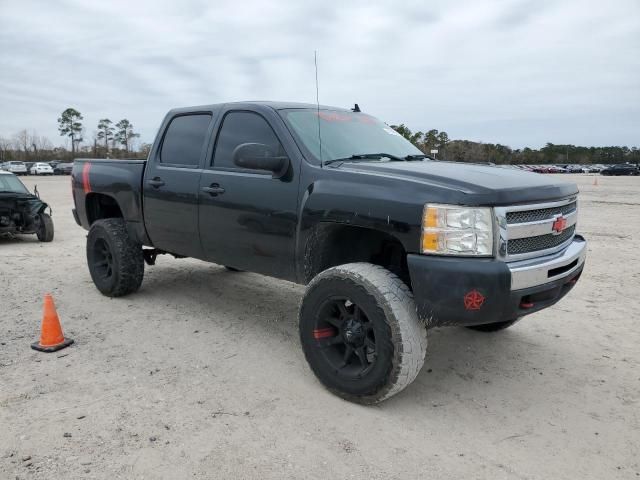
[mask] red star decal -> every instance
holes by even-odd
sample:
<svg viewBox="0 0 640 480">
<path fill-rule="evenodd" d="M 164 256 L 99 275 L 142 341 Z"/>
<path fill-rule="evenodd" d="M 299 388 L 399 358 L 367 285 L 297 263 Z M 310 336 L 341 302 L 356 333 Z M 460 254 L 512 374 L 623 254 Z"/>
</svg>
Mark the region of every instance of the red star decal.
<svg viewBox="0 0 640 480">
<path fill-rule="evenodd" d="M 563 232 L 566 227 L 567 223 L 567 219 L 562 216 L 558 216 L 552 225 L 552 230 L 558 234 Z"/>
<path fill-rule="evenodd" d="M 468 292 L 464 297 L 464 305 L 466 310 L 479 310 L 482 306 L 484 302 L 485 298 L 480 292 L 474 289 Z"/>
</svg>

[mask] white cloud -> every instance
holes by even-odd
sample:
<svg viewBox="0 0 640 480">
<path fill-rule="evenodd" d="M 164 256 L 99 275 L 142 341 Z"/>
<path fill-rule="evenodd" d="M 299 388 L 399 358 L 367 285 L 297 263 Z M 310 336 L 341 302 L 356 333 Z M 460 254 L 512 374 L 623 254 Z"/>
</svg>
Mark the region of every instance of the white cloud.
<svg viewBox="0 0 640 480">
<path fill-rule="evenodd" d="M 347 107 L 357 101 L 365 110 L 391 123 L 404 123 L 416 131 L 437 128 L 448 131 L 450 136 L 518 146 L 553 143 L 638 145 L 640 105 L 640 4 L 635 0 L 597 1 L 563 0 L 401 2 L 259 1 L 113 2 L 4 0 L 0 5 L 0 135 L 8 135 L 22 128 L 34 129 L 58 143 L 56 119 L 64 108 L 72 106 L 83 112 L 88 140 L 100 118 L 128 118 L 146 141 L 151 141 L 164 114 L 171 107 L 249 99 L 315 101 L 313 50 L 319 50 L 320 102 Z"/>
</svg>

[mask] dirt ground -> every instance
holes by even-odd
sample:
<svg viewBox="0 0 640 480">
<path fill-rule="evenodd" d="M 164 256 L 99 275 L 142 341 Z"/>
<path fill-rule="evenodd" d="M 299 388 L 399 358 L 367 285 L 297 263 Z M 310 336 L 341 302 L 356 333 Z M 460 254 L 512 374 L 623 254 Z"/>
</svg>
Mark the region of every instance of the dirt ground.
<svg viewBox="0 0 640 480">
<path fill-rule="evenodd" d="M 85 232 L 72 221 L 69 177 L 23 178 L 30 189 L 36 182 L 43 199 L 52 205 L 57 236 L 51 244 L 41 244 L 32 236 L 0 240 L 0 479 L 144 478 L 149 479 L 208 478 L 281 479 L 285 478 L 592 479 L 640 478 L 640 256 L 640 177 L 602 177 L 565 175 L 582 189 L 579 230 L 589 241 L 587 266 L 577 287 L 557 306 L 531 316 L 504 332 L 489 334 L 454 328 L 430 330 L 427 361 L 414 384 L 392 399 L 376 407 L 355 406 L 328 393 L 314 378 L 304 359 L 297 336 L 296 314 L 305 287 L 246 273 L 233 273 L 205 262 L 160 257 L 156 266 L 148 267 L 140 293 L 116 300 L 103 297 L 93 286 L 85 264 Z M 39 335 L 43 293 L 52 292 L 66 335 L 75 339 L 74 346 L 53 354 L 37 353 L 28 347 Z"/>
</svg>

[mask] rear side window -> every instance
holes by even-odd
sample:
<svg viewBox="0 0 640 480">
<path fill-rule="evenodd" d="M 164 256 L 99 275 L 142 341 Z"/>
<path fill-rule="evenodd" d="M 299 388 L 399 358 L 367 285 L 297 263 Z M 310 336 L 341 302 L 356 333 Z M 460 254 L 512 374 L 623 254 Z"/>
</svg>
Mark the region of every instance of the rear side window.
<svg viewBox="0 0 640 480">
<path fill-rule="evenodd" d="M 227 114 L 224 118 L 222 126 L 217 140 L 213 165 L 217 168 L 241 169 L 233 163 L 233 152 L 237 146 L 246 143 L 259 143 L 269 145 L 273 152 L 277 152 L 278 155 L 284 155 L 284 151 L 277 137 L 271 127 L 263 117 L 255 113 L 242 111 L 235 111 Z"/>
<path fill-rule="evenodd" d="M 189 166 L 198 166 L 205 143 L 207 131 L 211 120 L 211 116 L 207 114 L 199 114 L 197 115 L 189 115 L 179 116 L 172 119 L 167 129 L 163 142 L 160 155 L 160 163 L 173 164 Z"/>
</svg>

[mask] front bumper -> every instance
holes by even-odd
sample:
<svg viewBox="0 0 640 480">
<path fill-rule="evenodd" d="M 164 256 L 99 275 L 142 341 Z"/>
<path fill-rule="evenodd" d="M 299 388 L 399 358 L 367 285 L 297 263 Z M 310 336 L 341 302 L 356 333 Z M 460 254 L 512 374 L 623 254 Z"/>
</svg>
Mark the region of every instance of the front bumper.
<svg viewBox="0 0 640 480">
<path fill-rule="evenodd" d="M 429 327 L 448 325 L 477 325 L 511 320 L 538 311 L 554 304 L 567 294 L 576 283 L 583 270 L 586 256 L 586 240 L 577 234 L 572 243 L 564 250 L 553 255 L 509 263 L 491 259 L 457 258 L 410 254 L 407 258 L 414 296 L 419 316 L 424 319 Z"/>
</svg>

